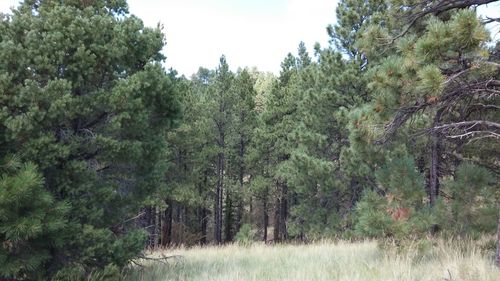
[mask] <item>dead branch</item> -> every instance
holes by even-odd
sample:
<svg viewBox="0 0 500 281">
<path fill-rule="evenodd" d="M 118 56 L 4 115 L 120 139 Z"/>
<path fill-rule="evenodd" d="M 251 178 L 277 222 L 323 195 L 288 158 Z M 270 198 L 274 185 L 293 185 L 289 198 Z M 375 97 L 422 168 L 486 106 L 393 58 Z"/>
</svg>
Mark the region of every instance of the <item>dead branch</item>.
<svg viewBox="0 0 500 281">
<path fill-rule="evenodd" d="M 413 10 L 419 9 L 420 11 L 415 13 L 411 13 L 407 15 L 408 23 L 404 30 L 398 35 L 392 38 L 390 44 L 394 43 L 395 40 L 402 37 L 407 34 L 410 29 L 416 24 L 416 22 L 428 15 L 438 15 L 444 12 L 455 9 L 462 9 L 467 8 L 473 6 L 477 6 L 486 4 L 491 3 L 498 0 L 441 0 L 437 1 L 433 0 L 426 0 L 414 5 L 410 6 L 410 11 L 415 11 Z M 499 19 L 488 18 L 488 20 L 498 21 Z"/>
<path fill-rule="evenodd" d="M 167 261 L 170 259 L 173 259 L 182 261 L 185 260 L 184 256 L 180 255 L 165 256 L 159 257 L 147 257 L 147 256 L 143 254 L 138 257 L 138 258 L 142 260 L 145 260 L 157 262 L 165 264 L 169 264 L 168 263 Z"/>
</svg>

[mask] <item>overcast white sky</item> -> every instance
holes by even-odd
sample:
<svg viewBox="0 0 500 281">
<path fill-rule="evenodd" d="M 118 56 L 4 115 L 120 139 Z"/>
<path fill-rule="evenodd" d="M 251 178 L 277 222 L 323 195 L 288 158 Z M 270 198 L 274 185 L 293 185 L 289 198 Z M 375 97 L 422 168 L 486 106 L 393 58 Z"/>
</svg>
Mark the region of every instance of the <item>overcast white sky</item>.
<svg viewBox="0 0 500 281">
<path fill-rule="evenodd" d="M 328 37 L 326 33 L 326 26 L 335 22 L 335 8 L 338 0 L 129 0 L 130 12 L 138 16 L 149 26 L 155 26 L 159 22 L 163 24 L 167 42 L 164 52 L 167 57 L 166 68 L 171 67 L 188 76 L 197 71 L 199 66 L 210 68 L 215 68 L 222 54 L 226 55 L 229 65 L 233 70 L 239 67 L 250 66 L 255 66 L 260 70 L 278 73 L 280 69 L 280 63 L 288 52 L 295 52 L 300 41 L 304 41 L 310 53 L 315 42 L 319 42 L 323 46 L 328 45 Z M 500 13 L 500 3 L 481 8 L 481 13 L 498 17 Z M 0 12 L 8 12 L 10 7 L 17 5 L 20 0 L 0 0 Z"/>
<path fill-rule="evenodd" d="M 310 53 L 315 42 L 319 42 L 326 47 L 328 43 L 328 37 L 326 33 L 326 26 L 334 22 L 335 14 L 336 0 L 128 0 L 130 12 L 138 16 L 149 26 L 155 26 L 159 22 L 163 24 L 167 42 L 164 52 L 167 57 L 166 66 L 174 68 L 182 74 L 189 76 L 197 71 L 200 65 L 211 69 L 216 67 L 222 54 L 226 55 L 230 67 L 234 70 L 239 67 L 250 66 L 255 66 L 262 71 L 279 72 L 281 62 L 288 52 L 295 52 L 300 41 L 305 41 Z M 11 6 L 15 6 L 20 0 L 0 0 L 0 11 L 7 12 Z"/>
</svg>

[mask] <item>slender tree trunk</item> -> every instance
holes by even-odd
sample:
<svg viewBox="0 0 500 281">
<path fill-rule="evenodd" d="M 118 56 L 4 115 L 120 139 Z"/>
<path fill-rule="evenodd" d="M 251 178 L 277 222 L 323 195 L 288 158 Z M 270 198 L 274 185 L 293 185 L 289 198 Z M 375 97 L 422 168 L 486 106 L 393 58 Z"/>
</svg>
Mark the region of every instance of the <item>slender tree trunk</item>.
<svg viewBox="0 0 500 281">
<path fill-rule="evenodd" d="M 214 239 L 217 244 L 222 244 L 222 222 L 223 198 L 223 192 L 224 170 L 224 153 L 220 152 L 218 154 L 217 168 L 218 172 L 218 176 L 216 190 L 216 196 L 214 212 L 214 221 L 215 225 L 214 230 Z"/>
<path fill-rule="evenodd" d="M 226 198 L 225 219 L 225 241 L 229 242 L 233 240 L 232 230 L 233 220 L 233 207 L 232 196 L 228 189 L 227 191 L 226 189 Z"/>
<path fill-rule="evenodd" d="M 221 174 L 220 179 L 221 177 L 219 200 L 219 219 L 218 217 L 219 222 L 219 226 L 218 235 L 219 239 L 218 242 L 219 244 L 223 242 L 222 237 L 222 231 L 223 211 L 223 204 L 224 184 L 225 164 L 225 156 L 223 152 L 221 155 Z"/>
<path fill-rule="evenodd" d="M 497 239 L 497 248 L 496 252 L 495 263 L 497 267 L 500 267 L 500 210 L 499 213 L 498 222 Z"/>
<path fill-rule="evenodd" d="M 434 206 L 437 198 L 439 194 L 439 176 L 440 146 L 441 142 L 440 137 L 437 133 L 432 133 L 430 137 L 431 151 L 431 155 L 429 173 L 429 197 L 430 205 Z M 442 108 L 436 114 L 434 119 L 433 126 L 438 126 L 440 122 L 440 118 L 442 113 Z"/>
<path fill-rule="evenodd" d="M 239 182 L 239 195 L 237 199 L 237 210 L 236 215 L 235 232 L 236 234 L 239 230 L 242 224 L 244 203 L 244 199 L 242 195 L 244 190 L 244 179 L 245 169 L 244 162 L 245 148 L 245 144 L 244 137 L 240 135 L 239 154 L 240 159 L 239 168 L 238 180 Z"/>
<path fill-rule="evenodd" d="M 207 243 L 207 227 L 208 223 L 207 222 L 208 212 L 206 208 L 202 206 L 201 211 L 200 223 L 201 225 L 201 231 L 202 237 L 200 241 L 201 244 L 204 245 Z"/>
<path fill-rule="evenodd" d="M 184 239 L 184 234 L 182 228 L 182 224 L 181 219 L 182 213 L 181 215 L 182 208 L 180 204 L 175 204 L 175 229 L 174 233 L 176 234 L 173 240 L 174 243 L 178 244 L 182 244 Z"/>
<path fill-rule="evenodd" d="M 207 242 L 207 237 L 208 215 L 208 210 L 204 207 L 206 206 L 201 206 L 199 209 L 199 222 L 202 236 L 200 240 L 200 244 L 205 245 Z M 203 193 L 203 189 L 207 187 L 208 179 L 208 172 L 206 169 L 203 174 L 204 176 L 203 181 L 203 185 L 199 185 L 198 187 L 198 191 L 201 198 L 203 198 L 203 202 L 205 202 L 207 198 L 205 197 Z"/>
<path fill-rule="evenodd" d="M 434 134 L 431 137 L 431 160 L 429 174 L 429 195 L 430 205 L 434 207 L 439 191 L 439 153 L 440 147 L 438 135 Z"/>
<path fill-rule="evenodd" d="M 143 208 L 144 215 L 142 216 L 142 220 L 141 224 L 143 228 L 147 231 L 148 235 L 148 247 L 151 247 L 152 245 L 152 228 L 153 226 L 151 224 L 152 218 L 151 206 L 147 206 Z"/>
<path fill-rule="evenodd" d="M 288 210 L 288 188 L 286 184 L 281 184 L 281 189 L 280 212 L 280 221 L 279 219 L 280 224 L 280 228 L 281 240 L 287 240 L 288 238 L 287 227 L 286 222 L 287 224 Z"/>
<path fill-rule="evenodd" d="M 214 205 L 214 242 L 218 244 L 222 243 L 221 242 L 220 235 L 219 236 L 220 231 L 219 216 L 219 208 L 220 188 L 220 182 L 219 184 L 220 179 L 218 179 L 216 186 Z M 219 172 L 219 167 L 217 173 L 219 178 L 220 175 L 220 170 Z"/>
<path fill-rule="evenodd" d="M 275 210 L 274 215 L 274 223 L 273 238 L 274 242 L 279 242 L 280 240 L 280 224 L 281 226 L 280 220 L 281 216 L 280 215 L 280 209 L 281 205 L 279 193 L 276 197 L 274 209 Z"/>
<path fill-rule="evenodd" d="M 162 238 L 161 240 L 162 246 L 167 246 L 171 245 L 172 239 L 172 209 L 173 211 L 172 202 L 169 200 L 165 200 L 167 207 L 165 211 L 164 212 L 163 220 L 162 233 Z"/>
<path fill-rule="evenodd" d="M 150 227 L 151 227 L 150 246 L 154 248 L 156 248 L 157 244 L 158 231 L 157 230 L 157 222 L 156 217 L 157 219 L 157 213 L 156 206 L 151 206 L 151 223 Z"/>
<path fill-rule="evenodd" d="M 441 141 L 440 136 L 435 132 L 430 135 L 431 149 L 431 155 L 429 173 L 429 201 L 432 208 L 436 203 L 437 198 L 439 194 L 440 183 L 439 180 L 440 153 L 441 145 Z M 438 110 L 435 117 L 434 122 L 434 126 L 439 126 L 442 110 Z M 431 234 L 435 234 L 438 230 L 438 225 L 433 225 L 431 228 Z"/>
<path fill-rule="evenodd" d="M 267 230 L 269 222 L 268 209 L 268 200 L 267 191 L 263 199 L 263 241 L 266 242 L 267 242 L 267 238 L 268 234 Z"/>
</svg>

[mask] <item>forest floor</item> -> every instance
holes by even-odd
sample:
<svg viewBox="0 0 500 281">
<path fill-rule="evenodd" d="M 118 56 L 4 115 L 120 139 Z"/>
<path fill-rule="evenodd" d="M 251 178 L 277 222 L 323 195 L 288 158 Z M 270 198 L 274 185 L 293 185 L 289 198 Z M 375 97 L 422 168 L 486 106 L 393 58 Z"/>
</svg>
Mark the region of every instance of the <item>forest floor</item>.
<svg viewBox="0 0 500 281">
<path fill-rule="evenodd" d="M 138 267 L 128 274 L 127 281 L 165 281 L 169 280 L 190 281 L 245 281 L 249 280 L 262 281 L 286 280 L 291 281 L 323 280 L 328 281 L 342 280 L 349 281 L 404 281 L 408 280 L 474 281 L 500 281 L 500 270 L 493 265 L 494 251 L 490 245 L 486 251 L 484 246 L 461 241 L 448 242 L 442 241 L 425 241 L 408 245 L 403 249 L 391 246 L 381 247 L 373 240 L 363 242 L 322 242 L 306 245 L 274 245 L 254 244 L 248 247 L 235 245 L 171 249 L 152 252 L 150 257 L 175 256 L 164 263 L 155 262 L 150 260 L 138 261 L 143 264 L 143 268 Z"/>
</svg>

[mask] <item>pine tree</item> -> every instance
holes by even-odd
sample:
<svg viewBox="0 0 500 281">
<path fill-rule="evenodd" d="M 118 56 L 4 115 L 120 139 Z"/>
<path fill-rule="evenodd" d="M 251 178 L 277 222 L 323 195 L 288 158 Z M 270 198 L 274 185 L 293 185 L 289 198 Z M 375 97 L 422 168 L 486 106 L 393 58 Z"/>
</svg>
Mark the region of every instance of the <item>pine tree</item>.
<svg viewBox="0 0 500 281">
<path fill-rule="evenodd" d="M 236 74 L 232 90 L 235 95 L 235 103 L 232 140 L 231 139 L 232 147 L 231 154 L 229 155 L 230 173 L 237 183 L 233 191 L 236 208 L 236 213 L 234 221 L 230 223 L 235 225 L 232 233 L 237 233 L 242 224 L 244 210 L 245 198 L 248 193 L 245 187 L 245 177 L 248 177 L 249 170 L 248 165 L 248 154 L 249 148 L 252 144 L 252 132 L 256 125 L 256 117 L 255 104 L 256 92 L 254 88 L 255 81 L 246 68 Z"/>
<path fill-rule="evenodd" d="M 50 260 L 52 247 L 61 247 L 65 239 L 60 234 L 64 229 L 68 219 L 67 216 L 70 205 L 63 201 L 57 202 L 52 195 L 44 187 L 44 181 L 36 166 L 31 163 L 22 164 L 18 157 L 6 155 L 0 163 L 0 240 L 3 245 L 0 249 L 0 277 L 10 279 L 29 279 L 33 280 L 43 278 L 44 265 Z"/>
<path fill-rule="evenodd" d="M 488 61 L 489 53 L 485 44 L 489 38 L 485 28 L 472 9 L 455 10 L 451 8 L 440 12 L 435 16 L 430 16 L 434 12 L 423 12 L 417 8 L 408 11 L 411 22 L 406 28 L 404 24 L 391 23 L 384 28 L 375 25 L 366 34 L 361 43 L 365 52 L 381 62 L 370 71 L 370 87 L 374 92 L 373 102 L 367 107 L 368 113 L 378 119 L 377 123 L 384 123 L 385 135 L 374 136 L 383 142 L 397 134 L 428 135 L 427 145 L 429 154 L 421 156 L 427 163 L 429 203 L 433 205 L 437 202 L 440 191 L 440 179 L 443 175 L 443 168 L 454 163 L 444 163 L 444 152 L 453 155 L 460 161 L 464 160 L 462 154 L 478 156 L 483 154 L 470 151 L 467 145 L 489 151 L 497 145 L 493 143 L 484 145 L 485 139 L 494 137 L 496 123 L 492 122 L 495 115 L 491 110 L 491 91 L 497 87 L 495 83 L 485 85 L 498 77 L 498 66 Z M 382 48 L 382 52 L 393 54 L 385 57 L 374 53 L 371 45 L 378 43 Z M 403 4 L 393 6 L 391 13 L 408 10 L 401 8 Z M 492 160 L 481 157 L 480 163 L 487 165 Z M 417 122 L 408 123 L 409 119 Z"/>
<path fill-rule="evenodd" d="M 216 175 L 217 179 L 215 191 L 214 220 L 214 241 L 219 244 L 223 242 L 222 232 L 223 228 L 223 218 L 224 194 L 226 194 L 226 206 L 231 204 L 231 195 L 225 186 L 227 182 L 226 173 L 228 137 L 230 133 L 232 114 L 234 99 L 231 89 L 234 77 L 230 70 L 225 57 L 223 55 L 220 59 L 220 63 L 215 73 L 213 86 L 209 93 L 212 100 L 208 100 L 211 105 L 212 115 L 210 118 L 212 122 L 213 132 L 213 137 L 216 143 L 217 157 L 215 166 L 217 170 Z M 226 231 L 226 238 L 230 238 L 230 234 Z M 226 216 L 231 214 L 226 211 Z"/>
<path fill-rule="evenodd" d="M 145 235 L 128 219 L 135 217 L 144 199 L 162 185 L 164 169 L 165 133 L 178 113 L 175 89 L 173 83 L 160 64 L 164 58 L 160 53 L 165 41 L 160 29 L 145 28 L 141 20 L 128 14 L 125 1 L 32 1 L 24 1 L 10 16 L 3 16 L 0 22 L 0 144 L 0 158 L 17 153 L 20 163 L 33 163 L 15 172 L 7 173 L 4 184 L 12 186 L 12 192 L 21 192 L 19 203 L 24 204 L 31 199 L 35 217 L 7 217 L 12 224 L 28 225 L 23 234 L 25 241 L 13 241 L 8 229 L 1 233 L 1 243 L 11 243 L 14 250 L 19 243 L 28 243 L 34 238 L 40 251 L 39 261 L 30 261 L 30 256 L 17 256 L 29 266 L 18 270 L 0 271 L 1 276 L 23 273 L 20 279 L 36 273 L 39 280 L 52 277 L 76 279 L 92 270 L 124 266 L 143 249 Z M 48 219 L 40 231 L 40 222 L 45 212 Z M 59 206 L 66 206 L 64 216 L 60 215 Z M 58 207 L 49 212 L 47 205 Z M 39 176 L 35 173 L 33 164 L 38 168 Z"/>
</svg>

